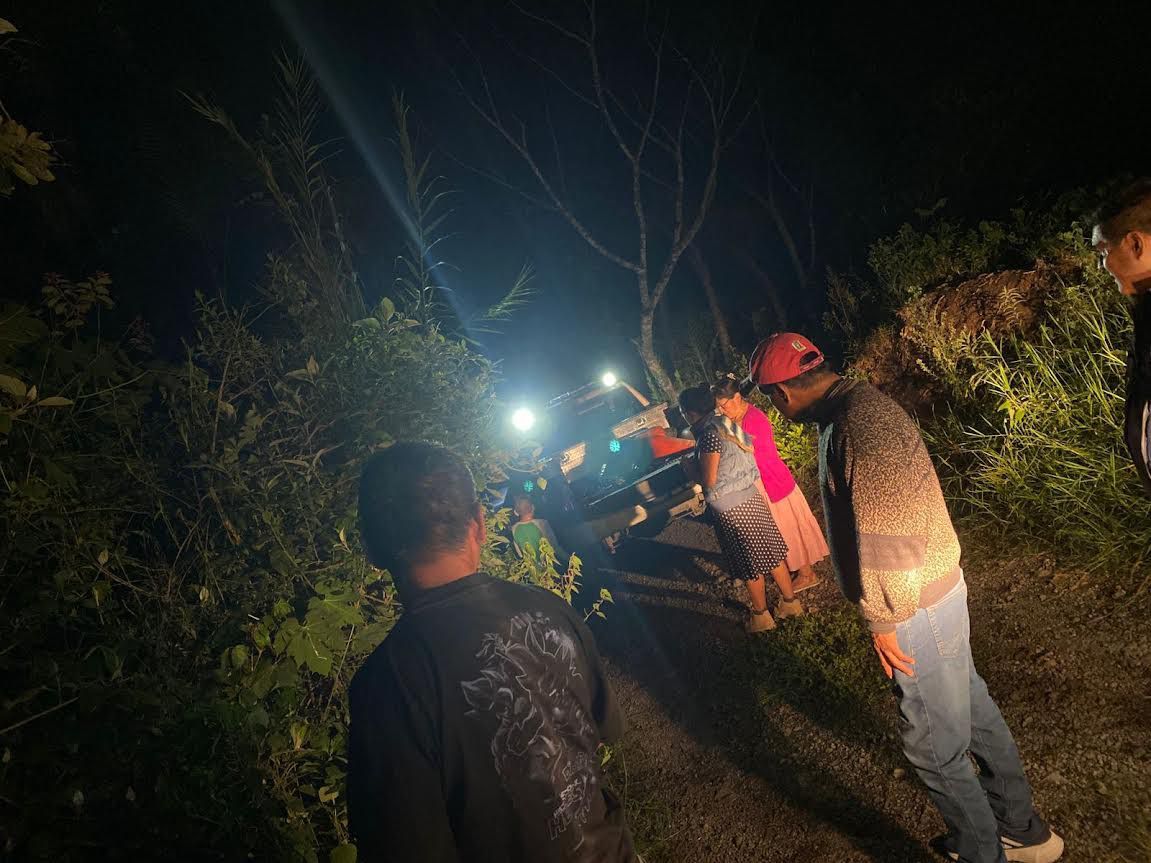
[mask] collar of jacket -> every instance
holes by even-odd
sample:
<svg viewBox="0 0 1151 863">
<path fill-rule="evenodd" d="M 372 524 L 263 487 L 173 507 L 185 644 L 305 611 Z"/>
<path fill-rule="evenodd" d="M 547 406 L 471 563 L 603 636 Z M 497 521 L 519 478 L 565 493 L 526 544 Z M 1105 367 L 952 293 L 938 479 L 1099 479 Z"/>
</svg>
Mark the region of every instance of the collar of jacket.
<svg viewBox="0 0 1151 863">
<path fill-rule="evenodd" d="M 858 385 L 858 381 L 841 378 L 828 389 L 820 400 L 810 410 L 811 417 L 821 428 L 835 419 L 842 407 L 846 395 Z"/>
</svg>

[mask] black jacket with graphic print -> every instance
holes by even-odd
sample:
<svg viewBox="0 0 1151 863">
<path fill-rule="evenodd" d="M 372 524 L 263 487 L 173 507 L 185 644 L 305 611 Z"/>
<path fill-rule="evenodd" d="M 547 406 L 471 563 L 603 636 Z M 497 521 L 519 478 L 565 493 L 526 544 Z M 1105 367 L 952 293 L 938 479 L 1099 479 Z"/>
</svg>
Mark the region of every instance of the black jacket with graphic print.
<svg viewBox="0 0 1151 863">
<path fill-rule="evenodd" d="M 399 622 L 352 681 L 348 787 L 350 825 L 361 862 L 392 861 L 399 863 L 618 863 L 635 859 L 620 805 L 602 786 L 597 747 L 622 735 L 622 720 L 591 637 L 578 612 L 547 591 L 476 574 L 425 593 L 407 606 Z"/>
<path fill-rule="evenodd" d="M 1146 437 L 1149 431 L 1147 427 L 1146 410 L 1151 400 L 1151 294 L 1143 294 L 1136 300 L 1133 311 L 1134 329 L 1134 341 L 1129 355 L 1126 394 L 1124 438 L 1137 471 L 1147 491 L 1151 493 L 1151 468 L 1145 456 Z"/>
</svg>

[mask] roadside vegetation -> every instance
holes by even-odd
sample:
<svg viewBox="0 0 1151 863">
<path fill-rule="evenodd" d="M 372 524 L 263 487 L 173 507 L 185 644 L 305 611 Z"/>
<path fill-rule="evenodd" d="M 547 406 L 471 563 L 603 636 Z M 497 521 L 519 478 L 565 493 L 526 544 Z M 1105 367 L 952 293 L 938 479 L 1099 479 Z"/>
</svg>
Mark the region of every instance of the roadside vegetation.
<svg viewBox="0 0 1151 863">
<path fill-rule="evenodd" d="M 849 345 L 851 371 L 888 382 L 920 420 L 955 510 L 974 523 L 1011 536 L 1033 550 L 1055 552 L 1067 568 L 1110 571 L 1122 595 L 1146 588 L 1151 540 L 1146 531 L 1151 509 L 1123 445 L 1120 434 L 1130 317 L 1110 277 L 1098 265 L 1089 243 L 1091 220 L 1087 204 L 1101 194 L 1069 194 L 1044 207 L 1014 211 L 1007 220 L 963 228 L 944 222 L 902 230 L 872 247 L 870 281 L 838 277 L 832 281 L 830 325 L 852 319 L 852 329 L 838 328 Z M 857 312 L 865 307 L 875 310 L 868 330 L 859 327 Z"/>
<path fill-rule="evenodd" d="M 177 362 L 156 356 L 146 323 L 117 315 L 114 276 L 45 277 L 41 304 L 0 306 L 0 519 L 2 730 L 0 839 L 8 856 L 57 861 L 88 859 L 114 837 L 118 851 L 182 859 L 190 847 L 202 858 L 353 861 L 344 797 L 347 684 L 363 659 L 381 642 L 400 612 L 390 575 L 367 566 L 360 550 L 355 508 L 358 471 L 366 456 L 400 438 L 439 438 L 465 457 L 481 485 L 500 479 L 495 368 L 463 334 L 500 318 L 525 298 L 522 282 L 485 319 L 463 322 L 449 315 L 424 260 L 435 235 L 431 179 L 407 132 L 407 108 L 397 102 L 397 126 L 413 221 L 421 227 L 415 247 L 399 248 L 401 282 L 369 309 L 341 235 L 340 217 L 313 133 L 320 104 L 300 64 L 281 63 L 282 92 L 268 133 L 249 139 L 212 105 L 196 107 L 231 134 L 282 217 L 290 242 L 269 252 L 261 302 L 240 308 L 218 298 L 199 298 L 196 327 Z M 541 584 L 570 600 L 577 586 L 579 561 L 558 575 L 550 559 L 513 561 L 500 534 L 509 514 L 494 511 L 484 567 L 499 576 Z"/>
</svg>

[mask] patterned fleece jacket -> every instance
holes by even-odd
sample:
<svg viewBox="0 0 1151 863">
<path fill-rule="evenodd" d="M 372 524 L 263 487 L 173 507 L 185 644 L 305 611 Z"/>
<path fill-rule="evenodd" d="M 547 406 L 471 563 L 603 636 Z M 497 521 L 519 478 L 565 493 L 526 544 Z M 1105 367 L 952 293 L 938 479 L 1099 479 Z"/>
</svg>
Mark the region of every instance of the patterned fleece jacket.
<svg viewBox="0 0 1151 863">
<path fill-rule="evenodd" d="M 844 380 L 832 386 L 816 411 L 820 429 L 819 474 L 833 563 L 843 594 L 858 605 L 873 632 L 887 632 L 945 596 L 961 579 L 959 545 L 934 468 L 916 424 L 900 406 L 869 384 Z"/>
</svg>

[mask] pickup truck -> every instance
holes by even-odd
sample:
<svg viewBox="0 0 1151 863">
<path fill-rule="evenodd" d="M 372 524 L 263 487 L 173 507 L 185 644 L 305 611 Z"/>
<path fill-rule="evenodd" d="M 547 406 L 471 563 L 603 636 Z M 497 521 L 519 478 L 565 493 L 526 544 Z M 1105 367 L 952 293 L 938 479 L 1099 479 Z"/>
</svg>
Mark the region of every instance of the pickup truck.
<svg viewBox="0 0 1151 863">
<path fill-rule="evenodd" d="M 532 498 L 539 517 L 548 519 L 565 549 L 581 552 L 594 540 L 611 552 L 630 532 L 641 530 L 658 531 L 667 521 L 687 515 L 701 515 L 706 509 L 702 487 L 687 477 L 680 459 L 695 446 L 692 440 L 672 436 L 667 403 L 649 405 L 633 388 L 609 375 L 601 382 L 590 384 L 552 399 L 534 424 L 530 458 L 508 470 L 510 499 L 527 492 Z"/>
</svg>

